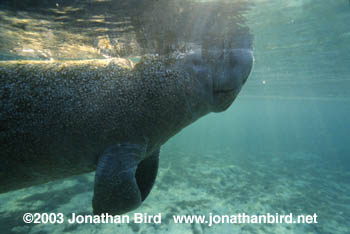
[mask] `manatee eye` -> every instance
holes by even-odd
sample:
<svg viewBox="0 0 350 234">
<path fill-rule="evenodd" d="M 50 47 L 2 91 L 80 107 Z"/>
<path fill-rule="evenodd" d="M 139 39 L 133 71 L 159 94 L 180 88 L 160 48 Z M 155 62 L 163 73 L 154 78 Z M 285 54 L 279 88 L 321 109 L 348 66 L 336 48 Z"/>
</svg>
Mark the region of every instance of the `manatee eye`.
<svg viewBox="0 0 350 234">
<path fill-rule="evenodd" d="M 195 66 L 199 66 L 201 64 L 201 60 L 198 58 L 193 58 L 192 62 Z"/>
<path fill-rule="evenodd" d="M 202 61 L 200 57 L 196 56 L 192 58 L 192 61 L 193 65 L 198 66 L 202 64 Z"/>
</svg>

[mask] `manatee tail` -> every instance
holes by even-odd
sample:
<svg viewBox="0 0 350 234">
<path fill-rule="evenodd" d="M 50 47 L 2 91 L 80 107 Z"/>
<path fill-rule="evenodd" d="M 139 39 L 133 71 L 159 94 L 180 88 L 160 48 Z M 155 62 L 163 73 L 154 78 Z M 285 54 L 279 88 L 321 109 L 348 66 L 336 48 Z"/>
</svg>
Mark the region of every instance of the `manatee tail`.
<svg viewBox="0 0 350 234">
<path fill-rule="evenodd" d="M 106 150 L 99 159 L 98 165 L 96 170 L 93 200 L 92 203 L 94 214 L 107 213 L 113 215 L 122 214 L 135 209 L 145 200 L 152 188 L 157 174 L 159 158 L 159 149 L 145 159 L 141 161 L 145 156 L 147 145 L 131 144 L 118 144 L 110 147 Z"/>
</svg>

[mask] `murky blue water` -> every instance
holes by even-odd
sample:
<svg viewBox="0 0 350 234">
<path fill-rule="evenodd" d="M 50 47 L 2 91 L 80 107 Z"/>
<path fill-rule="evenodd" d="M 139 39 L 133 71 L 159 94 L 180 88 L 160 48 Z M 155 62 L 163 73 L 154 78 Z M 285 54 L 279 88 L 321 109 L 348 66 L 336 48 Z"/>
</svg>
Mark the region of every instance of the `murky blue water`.
<svg viewBox="0 0 350 234">
<path fill-rule="evenodd" d="M 196 233 L 350 233 L 350 143 L 349 139 L 350 121 L 350 67 L 350 3 L 345 0 L 324 1 L 308 0 L 276 1 L 253 0 L 250 6 L 242 13 L 253 37 L 255 63 L 250 77 L 232 106 L 223 113 L 209 114 L 182 131 L 162 147 L 160 158 L 160 170 L 152 192 L 143 205 L 129 215 L 138 212 L 152 214 L 162 213 L 162 224 L 73 224 L 25 224 L 22 219 L 23 214 L 29 212 L 63 213 L 67 216 L 73 212 L 81 214 L 92 214 L 91 203 L 94 173 L 75 177 L 0 195 L 0 233 Z M 69 54 L 70 42 L 66 43 L 67 54 L 45 41 L 49 37 L 61 42 L 60 37 L 70 36 L 73 40 L 80 40 L 79 56 L 102 58 L 101 54 L 112 56 L 108 46 L 99 45 L 99 41 L 82 43 L 86 39 L 75 37 L 79 31 L 79 25 L 67 30 L 68 34 L 51 36 L 50 31 L 56 29 L 63 33 L 65 29 L 54 24 L 52 29 L 44 30 L 37 42 L 18 40 L 33 47 L 11 45 L 7 29 L 15 35 L 19 32 L 5 22 L 16 22 L 19 29 L 29 19 L 28 30 L 39 27 L 40 17 L 30 20 L 35 11 L 27 11 L 21 6 L 21 11 L 1 10 L 1 51 L 3 59 L 16 58 L 48 59 L 54 54 L 63 58 Z M 172 215 L 209 215 L 233 215 L 239 213 L 254 215 L 270 213 L 274 214 L 317 215 L 317 223 L 307 224 L 216 224 L 210 227 L 206 224 L 175 224 Z M 131 56 L 137 56 L 140 49 L 136 47 L 129 49 Z M 93 31 L 99 27 L 97 20 L 95 25 L 90 25 Z M 130 44 L 134 36 L 130 36 L 124 44 Z M 154 46 L 150 50 L 164 49 Z M 89 1 L 93 3 L 109 1 Z M 14 18 L 16 14 L 20 20 Z"/>
</svg>

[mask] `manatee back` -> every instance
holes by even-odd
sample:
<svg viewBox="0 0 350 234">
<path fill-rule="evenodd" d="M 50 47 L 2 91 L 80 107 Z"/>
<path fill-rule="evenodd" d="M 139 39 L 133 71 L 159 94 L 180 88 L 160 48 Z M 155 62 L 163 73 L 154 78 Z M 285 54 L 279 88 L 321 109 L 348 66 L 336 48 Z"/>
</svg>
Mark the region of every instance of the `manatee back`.
<svg viewBox="0 0 350 234">
<path fill-rule="evenodd" d="M 167 70 L 162 64 L 155 61 L 145 62 L 136 67 L 128 60 L 115 59 L 107 60 L 70 61 L 58 62 L 26 61 L 0 62 L 0 136 L 1 147 L 0 154 L 2 161 L 0 165 L 0 193 L 82 173 L 95 170 L 98 158 L 108 146 L 122 142 L 130 142 L 137 143 L 147 139 L 150 152 L 157 148 L 192 121 L 192 115 L 188 100 L 189 93 L 191 93 L 191 80 L 179 71 Z"/>
<path fill-rule="evenodd" d="M 0 169 L 0 192 L 10 190 L 14 187 L 24 187 L 49 181 L 56 178 L 61 178 L 94 170 L 97 155 L 108 145 L 108 134 L 101 134 L 102 125 L 98 125 L 104 121 L 99 120 L 101 111 L 111 105 L 114 90 L 125 82 L 130 74 L 133 64 L 127 60 L 107 60 L 68 61 L 60 62 L 36 61 L 18 61 L 0 62 L 0 137 L 1 147 L 0 154 L 2 162 Z M 114 118 L 118 118 L 118 114 L 114 113 Z"/>
</svg>

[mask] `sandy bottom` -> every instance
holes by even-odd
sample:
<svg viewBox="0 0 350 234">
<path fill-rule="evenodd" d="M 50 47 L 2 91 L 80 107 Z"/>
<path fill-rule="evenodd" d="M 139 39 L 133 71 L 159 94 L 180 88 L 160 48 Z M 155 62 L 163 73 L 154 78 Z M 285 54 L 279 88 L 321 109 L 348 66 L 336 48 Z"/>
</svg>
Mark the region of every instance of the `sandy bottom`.
<svg viewBox="0 0 350 234">
<path fill-rule="evenodd" d="M 46 212 L 63 213 L 66 219 L 71 216 L 72 212 L 83 215 L 92 214 L 91 202 L 93 186 L 94 173 L 83 175 L 1 195 L 0 213 L 1 217 L 0 222 L 1 233 L 60 233 L 64 232 L 79 233 L 177 233 L 185 234 L 190 233 L 198 234 L 205 233 L 349 233 L 350 219 L 350 172 L 345 170 L 340 163 L 335 161 L 327 162 L 319 156 L 305 152 L 263 152 L 255 154 L 239 153 L 224 149 L 216 151 L 203 153 L 189 152 L 172 152 L 166 148 L 161 151 L 161 163 L 158 177 L 150 195 L 141 207 L 130 213 L 130 224 L 70 224 L 66 221 L 62 224 L 25 224 L 22 219 L 24 213 Z M 208 217 L 209 213 L 216 215 L 234 215 L 241 213 L 256 215 L 269 213 L 274 214 L 313 215 L 318 214 L 317 224 L 233 224 L 229 223 L 221 224 L 215 224 L 210 227 L 206 224 L 176 224 L 173 220 L 173 215 L 204 215 Z M 135 224 L 132 217 L 134 212 L 146 213 L 150 215 L 161 213 L 163 223 Z"/>
</svg>

